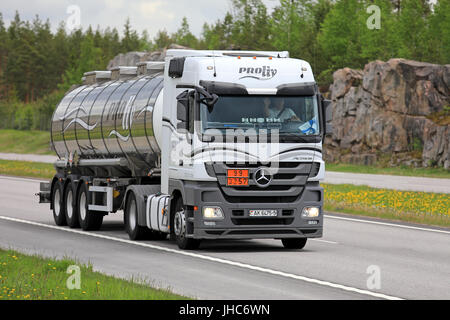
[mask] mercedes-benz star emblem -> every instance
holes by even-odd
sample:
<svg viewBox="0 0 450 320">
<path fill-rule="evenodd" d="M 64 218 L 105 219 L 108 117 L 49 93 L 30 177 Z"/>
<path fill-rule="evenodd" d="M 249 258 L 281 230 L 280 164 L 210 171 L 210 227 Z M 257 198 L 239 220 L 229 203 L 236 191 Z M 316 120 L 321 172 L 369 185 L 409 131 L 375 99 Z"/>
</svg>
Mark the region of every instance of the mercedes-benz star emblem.
<svg viewBox="0 0 450 320">
<path fill-rule="evenodd" d="M 254 176 L 254 180 L 257 185 L 261 187 L 266 187 L 269 185 L 273 178 L 270 172 L 267 168 L 260 168 L 255 172 Z"/>
</svg>

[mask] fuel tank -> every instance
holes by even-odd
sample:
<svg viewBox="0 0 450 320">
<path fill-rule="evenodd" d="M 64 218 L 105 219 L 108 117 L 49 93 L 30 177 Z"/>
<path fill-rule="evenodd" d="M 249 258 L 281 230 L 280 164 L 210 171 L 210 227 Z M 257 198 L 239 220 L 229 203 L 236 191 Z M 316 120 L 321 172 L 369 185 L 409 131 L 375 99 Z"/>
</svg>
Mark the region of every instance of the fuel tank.
<svg viewBox="0 0 450 320">
<path fill-rule="evenodd" d="M 163 67 L 160 62 L 156 69 L 154 62 L 150 69 L 150 62 L 148 66 L 128 67 L 118 67 L 109 71 L 94 71 L 85 74 L 83 84 L 69 91 L 57 106 L 52 119 L 51 130 L 51 140 L 53 148 L 60 159 L 71 159 L 76 157 L 80 159 L 106 159 L 123 158 L 127 159 L 129 164 L 140 171 L 159 167 L 160 148 L 159 144 L 162 127 L 163 87 Z"/>
</svg>

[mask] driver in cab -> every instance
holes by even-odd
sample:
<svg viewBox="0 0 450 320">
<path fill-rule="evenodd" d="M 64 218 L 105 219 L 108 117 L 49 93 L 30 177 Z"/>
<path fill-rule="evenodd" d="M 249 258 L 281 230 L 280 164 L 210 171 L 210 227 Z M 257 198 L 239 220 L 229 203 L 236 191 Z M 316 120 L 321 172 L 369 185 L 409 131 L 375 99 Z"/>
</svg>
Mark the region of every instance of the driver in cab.
<svg viewBox="0 0 450 320">
<path fill-rule="evenodd" d="M 300 121 L 299 117 L 298 117 L 292 109 L 288 107 L 285 107 L 285 99 L 281 98 L 276 99 L 275 106 L 271 108 L 271 99 L 269 98 L 265 98 L 264 101 L 264 111 L 267 118 L 276 119 L 280 119 L 278 120 L 282 122 L 291 121 Z"/>
</svg>

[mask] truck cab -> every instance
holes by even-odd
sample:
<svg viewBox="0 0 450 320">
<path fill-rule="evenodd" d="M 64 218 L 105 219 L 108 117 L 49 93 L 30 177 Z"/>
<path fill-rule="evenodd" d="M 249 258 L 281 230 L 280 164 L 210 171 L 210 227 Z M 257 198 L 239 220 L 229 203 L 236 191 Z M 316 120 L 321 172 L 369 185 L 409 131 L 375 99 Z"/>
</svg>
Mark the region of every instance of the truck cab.
<svg viewBox="0 0 450 320">
<path fill-rule="evenodd" d="M 327 118 L 330 110 L 320 94 L 310 66 L 306 61 L 289 58 L 288 52 L 243 52 L 168 50 L 164 78 L 164 106 L 162 116 L 162 131 L 163 143 L 161 163 L 162 174 L 161 192 L 170 195 L 171 224 L 180 247 L 198 246 L 199 239 L 230 239 L 271 238 L 282 239 L 285 246 L 291 248 L 304 246 L 307 238 L 321 237 L 323 228 L 323 190 L 318 183 L 324 177 L 325 165 L 322 159 L 322 144 L 324 135 L 331 130 Z"/>
</svg>

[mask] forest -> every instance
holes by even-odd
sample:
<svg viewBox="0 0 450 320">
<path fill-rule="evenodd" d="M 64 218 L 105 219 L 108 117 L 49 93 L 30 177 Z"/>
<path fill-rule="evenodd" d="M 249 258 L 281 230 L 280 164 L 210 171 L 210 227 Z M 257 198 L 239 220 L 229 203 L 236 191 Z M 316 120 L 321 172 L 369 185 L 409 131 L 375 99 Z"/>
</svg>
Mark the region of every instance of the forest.
<svg viewBox="0 0 450 320">
<path fill-rule="evenodd" d="M 289 50 L 291 57 L 300 58 L 310 62 L 320 86 L 330 85 L 334 71 L 342 67 L 361 68 L 370 61 L 377 60 L 387 61 L 391 58 L 403 58 L 439 64 L 450 64 L 450 0 L 438 0 L 433 4 L 426 0 L 281 0 L 270 12 L 261 0 L 231 0 L 231 8 L 223 18 L 211 23 L 204 23 L 201 35 L 194 35 L 191 31 L 187 17 L 180 17 L 180 26 L 176 32 L 170 33 L 163 28 L 151 39 L 146 31 L 139 33 L 134 29 L 129 19 L 125 21 L 122 31 L 105 26 L 68 31 L 63 21 L 53 33 L 51 24 L 37 16 L 31 21 L 23 21 L 17 11 L 14 20 L 6 27 L 0 11 L 0 128 L 48 130 L 52 113 L 58 102 L 70 86 L 79 82 L 85 71 L 105 69 L 109 61 L 118 54 L 133 51 L 146 51 L 161 50 L 174 43 L 196 49 L 257 50 Z M 366 9 L 373 4 L 380 8 L 380 28 L 368 28 L 367 21 L 374 14 Z"/>
</svg>

